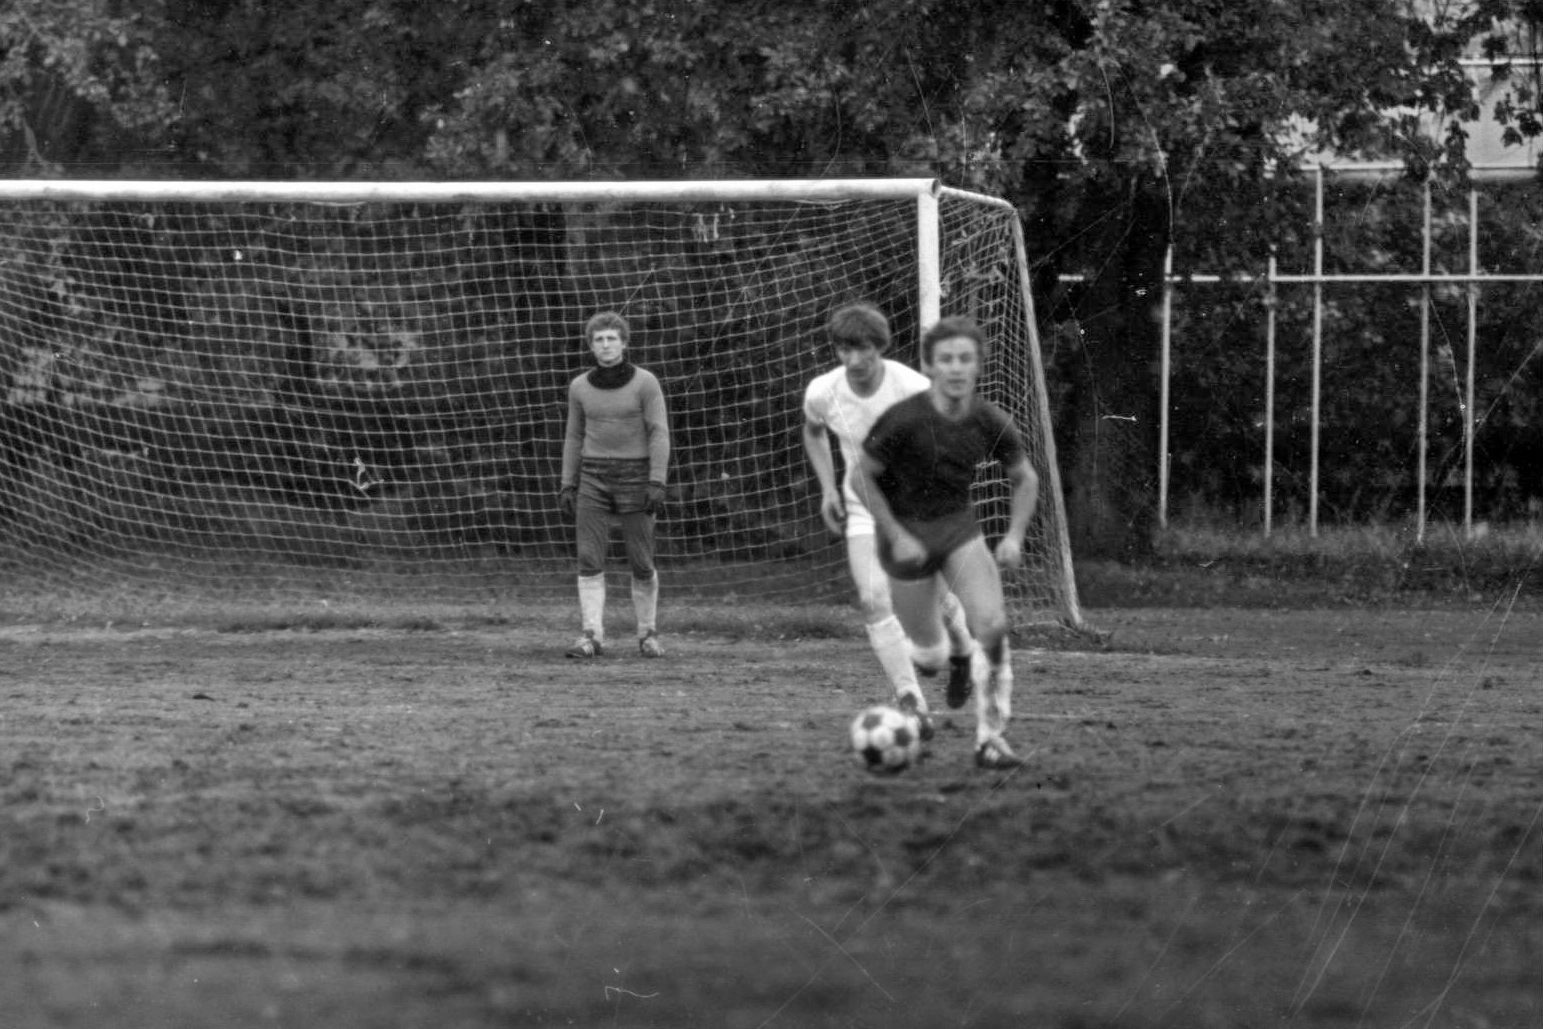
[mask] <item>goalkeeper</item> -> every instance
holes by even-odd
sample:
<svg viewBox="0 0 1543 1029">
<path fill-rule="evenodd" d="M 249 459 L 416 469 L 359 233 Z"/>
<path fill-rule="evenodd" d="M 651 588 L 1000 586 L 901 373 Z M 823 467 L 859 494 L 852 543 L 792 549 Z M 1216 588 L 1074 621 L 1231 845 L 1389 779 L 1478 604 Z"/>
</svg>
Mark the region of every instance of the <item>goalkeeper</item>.
<svg viewBox="0 0 1543 1029">
<path fill-rule="evenodd" d="M 663 392 L 657 377 L 626 358 L 630 332 L 627 321 L 617 312 L 603 311 L 589 318 L 584 335 L 597 367 L 574 379 L 568 388 L 568 415 L 561 470 L 560 507 L 576 526 L 577 578 L 582 634 L 565 656 L 584 660 L 602 655 L 605 643 L 604 615 L 606 596 L 605 562 L 613 526 L 619 522 L 630 570 L 639 652 L 646 658 L 662 657 L 656 626 L 659 583 L 654 557 L 655 520 L 663 505 L 671 438 Z"/>
<path fill-rule="evenodd" d="M 929 390 L 896 403 L 880 416 L 864 442 L 856 483 L 878 527 L 878 558 L 888 577 L 896 615 L 919 652 L 943 644 L 942 601 L 945 589 L 956 591 L 984 657 L 976 656 L 972 670 L 977 700 L 976 764 L 988 768 L 1010 768 L 1022 764 L 1003 738 L 1011 707 L 1012 675 L 1008 657 L 1008 623 L 1000 570 L 1021 567 L 1023 539 L 1037 502 L 1038 479 L 1011 417 L 975 392 L 987 351 L 985 339 L 973 320 L 945 317 L 925 333 L 921 342 L 922 365 L 931 377 Z M 970 495 L 976 468 L 984 460 L 1001 465 L 1012 487 L 1008 527 L 992 555 L 986 545 Z"/>
<path fill-rule="evenodd" d="M 840 365 L 814 378 L 805 390 L 803 440 L 805 454 L 821 486 L 821 514 L 831 531 L 844 535 L 849 566 L 870 643 L 900 705 L 916 710 L 926 737 L 933 734 L 926 701 L 918 684 L 916 670 L 934 676 L 946 660 L 951 670 L 945 696 L 950 707 L 962 707 L 971 691 L 970 657 L 975 648 L 958 602 L 950 592 L 942 597 L 949 647 L 912 651 L 891 604 L 887 580 L 877 561 L 874 520 L 853 489 L 862 443 L 877 418 L 895 402 L 929 389 L 930 379 L 914 369 L 883 356 L 891 341 L 889 323 L 880 310 L 868 303 L 850 303 L 834 309 L 827 322 L 827 336 Z M 836 437 L 846 470 L 841 485 L 837 483 L 830 439 Z"/>
</svg>

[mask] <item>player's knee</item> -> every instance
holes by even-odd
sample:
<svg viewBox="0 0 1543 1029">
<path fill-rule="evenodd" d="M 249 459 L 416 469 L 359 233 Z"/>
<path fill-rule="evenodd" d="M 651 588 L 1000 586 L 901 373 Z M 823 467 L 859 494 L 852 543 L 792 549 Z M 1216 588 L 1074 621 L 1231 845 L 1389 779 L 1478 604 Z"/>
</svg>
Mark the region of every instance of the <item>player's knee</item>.
<svg viewBox="0 0 1543 1029">
<path fill-rule="evenodd" d="M 971 623 L 970 627 L 972 634 L 988 654 L 1000 647 L 1006 638 L 1009 627 L 1005 613 L 995 613 L 980 620 L 980 624 Z"/>
<path fill-rule="evenodd" d="M 942 641 L 928 646 L 912 645 L 912 661 L 919 668 L 926 672 L 936 673 L 947 667 L 950 654 L 950 649 L 946 641 Z"/>
<path fill-rule="evenodd" d="M 888 590 L 881 587 L 871 586 L 859 586 L 857 590 L 857 602 L 866 622 L 872 623 L 894 614 Z"/>
</svg>

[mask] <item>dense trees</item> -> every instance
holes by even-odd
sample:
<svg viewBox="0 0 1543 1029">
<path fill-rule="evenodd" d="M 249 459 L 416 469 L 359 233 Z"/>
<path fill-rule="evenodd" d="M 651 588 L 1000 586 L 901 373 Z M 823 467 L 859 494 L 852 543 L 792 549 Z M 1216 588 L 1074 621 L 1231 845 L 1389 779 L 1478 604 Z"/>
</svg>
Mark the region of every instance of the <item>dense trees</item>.
<svg viewBox="0 0 1543 1029">
<path fill-rule="evenodd" d="M 1474 44 L 1501 49 L 1495 20 L 1527 6 L 1494 0 L 1456 4 L 1402 0 L 1050 0 L 545 0 L 444 0 L 331 0 L 304 5 L 247 0 L 157 0 L 130 17 L 108 0 L 17 0 L 0 10 L 0 124 L 11 172 L 144 173 L 198 176 L 550 178 L 927 174 L 1012 198 L 1025 218 L 1045 315 L 1066 327 L 1053 337 L 1064 416 L 1060 440 L 1080 549 L 1116 554 L 1144 547 L 1153 498 L 1131 471 L 1148 467 L 1155 448 L 1155 306 L 1168 245 L 1214 271 L 1259 266 L 1279 215 L 1297 204 L 1284 190 L 1306 151 L 1402 158 L 1415 171 L 1461 176 L 1462 120 L 1477 113 L 1469 79 L 1457 62 Z M 1519 134 L 1535 131 L 1537 95 L 1520 81 L 1502 108 Z M 1059 289 L 1057 271 L 1086 275 L 1075 289 Z"/>
<path fill-rule="evenodd" d="M 139 149 L 155 137 L 176 117 L 176 110 L 158 70 L 158 53 L 173 41 L 158 31 L 163 26 L 156 18 L 118 12 L 120 5 L 103 0 L 13 0 L 0 7 L 0 152 L 10 174 L 53 167 L 73 168 L 96 165 L 132 166 Z"/>
</svg>

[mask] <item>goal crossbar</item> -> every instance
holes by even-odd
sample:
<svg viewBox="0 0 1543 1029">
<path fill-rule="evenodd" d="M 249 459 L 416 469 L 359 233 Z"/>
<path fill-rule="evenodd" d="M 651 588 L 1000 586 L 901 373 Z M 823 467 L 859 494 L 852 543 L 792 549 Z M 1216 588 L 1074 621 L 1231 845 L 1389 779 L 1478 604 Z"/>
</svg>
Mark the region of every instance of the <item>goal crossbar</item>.
<svg viewBox="0 0 1543 1029">
<path fill-rule="evenodd" d="M 399 202 L 488 202 L 573 203 L 670 201 L 687 202 L 791 200 L 817 202 L 908 199 L 920 196 L 936 196 L 944 189 L 937 180 L 922 178 L 883 178 L 879 179 L 751 180 L 371 182 L 367 181 L 221 181 L 0 179 L 0 200 L 185 201 L 212 203 L 279 201 L 330 203 Z"/>
</svg>

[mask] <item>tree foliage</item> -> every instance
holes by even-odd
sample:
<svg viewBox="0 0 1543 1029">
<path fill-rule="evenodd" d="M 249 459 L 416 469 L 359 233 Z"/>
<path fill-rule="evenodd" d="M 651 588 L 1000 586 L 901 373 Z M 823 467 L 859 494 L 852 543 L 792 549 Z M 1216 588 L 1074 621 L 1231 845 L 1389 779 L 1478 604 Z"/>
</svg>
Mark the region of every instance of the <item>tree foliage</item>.
<svg viewBox="0 0 1543 1029">
<path fill-rule="evenodd" d="M 19 169 L 44 170 L 112 160 L 118 163 L 146 139 L 154 139 L 175 115 L 159 71 L 158 49 L 169 41 L 159 31 L 165 27 L 154 12 L 124 14 L 113 0 L 11 0 L 0 8 L 0 152 L 7 163 Z"/>
<path fill-rule="evenodd" d="M 926 171 L 954 184 L 1009 195 L 1065 238 L 1105 214 L 1078 203 L 1155 188 L 1178 225 L 1191 197 L 1212 205 L 1207 189 L 1253 190 L 1314 152 L 1409 159 L 1414 170 L 1460 166 L 1461 120 L 1477 113 L 1470 80 L 1457 61 L 1475 46 L 1496 53 L 1508 50 L 1496 19 L 1530 13 L 1520 0 L 1474 0 L 1459 7 L 1394 0 L 1275 0 L 1243 5 L 1217 0 L 979 0 L 739 0 L 453 0 L 429 7 L 406 0 L 338 0 L 306 5 L 244 0 L 160 0 L 125 15 L 109 0 L 17 0 L 0 11 L 0 128 L 39 135 L 39 106 L 50 91 L 63 91 L 107 122 L 139 133 L 126 164 L 155 164 L 144 156 L 159 146 L 161 170 L 278 177 L 401 174 L 483 177 L 877 174 Z M 1536 126 L 1536 92 L 1519 75 L 1501 110 L 1519 134 Z M 1430 120 L 1450 120 L 1450 130 L 1431 136 Z"/>
</svg>

